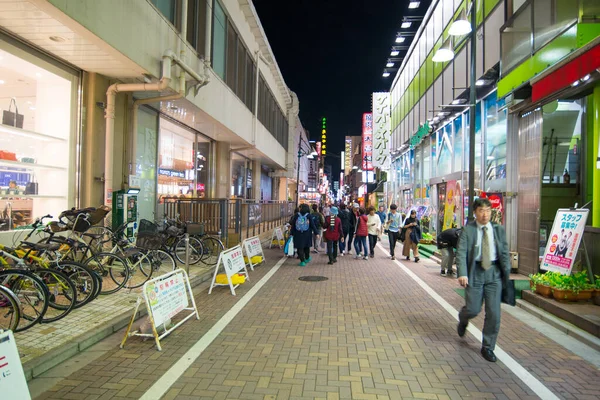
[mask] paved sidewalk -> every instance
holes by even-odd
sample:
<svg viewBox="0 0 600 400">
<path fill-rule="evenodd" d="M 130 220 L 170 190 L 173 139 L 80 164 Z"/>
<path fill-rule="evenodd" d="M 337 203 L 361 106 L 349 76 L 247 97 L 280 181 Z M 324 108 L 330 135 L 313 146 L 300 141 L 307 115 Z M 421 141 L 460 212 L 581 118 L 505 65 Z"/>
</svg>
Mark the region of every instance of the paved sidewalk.
<svg viewBox="0 0 600 400">
<path fill-rule="evenodd" d="M 503 363 L 488 363 L 479 354 L 480 343 L 470 334 L 462 340 L 456 336 L 456 318 L 446 311 L 394 262 L 387 258 L 378 247 L 375 259 L 357 260 L 347 256 L 338 258 L 338 263 L 328 266 L 325 254 L 313 255 L 313 261 L 303 269 L 295 259 L 288 259 L 165 394 L 164 399 L 289 399 L 298 398 L 409 399 L 414 398 L 447 399 L 473 398 L 522 399 L 537 398 L 536 394 Z M 201 285 L 196 297 L 202 319 L 189 321 L 164 340 L 162 352 L 156 352 L 152 342 L 131 338 L 123 350 L 115 348 L 60 382 L 39 399 L 84 399 L 139 398 L 270 270 L 282 253 L 276 250 L 265 250 L 268 262 L 251 273 L 251 281 L 240 287 L 236 298 L 222 288 L 208 296 L 206 285 Z M 598 399 L 600 374 L 595 367 L 505 313 L 499 341 L 502 348 L 561 399 Z M 406 266 L 432 287 L 456 309 L 465 301 L 454 290 L 456 283 L 453 279 L 440 277 L 438 264 L 424 260 L 418 264 L 407 262 Z M 302 282 L 298 277 L 316 274 L 330 279 L 322 282 Z M 473 322 L 481 329 L 482 316 Z"/>
</svg>

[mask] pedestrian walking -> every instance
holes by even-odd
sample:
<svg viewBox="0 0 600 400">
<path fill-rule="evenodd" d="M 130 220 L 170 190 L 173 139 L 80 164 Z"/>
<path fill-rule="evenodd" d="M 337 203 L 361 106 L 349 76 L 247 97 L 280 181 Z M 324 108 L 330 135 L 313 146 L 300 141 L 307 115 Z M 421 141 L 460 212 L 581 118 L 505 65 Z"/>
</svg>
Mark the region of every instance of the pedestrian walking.
<svg viewBox="0 0 600 400">
<path fill-rule="evenodd" d="M 377 212 L 376 213 L 379 217 L 381 222 L 381 226 L 384 226 L 385 223 L 387 218 L 386 219 L 385 207 L 382 205 L 380 205 Z"/>
<path fill-rule="evenodd" d="M 357 221 L 359 214 L 359 205 L 358 203 L 354 203 L 352 204 L 352 208 L 350 211 L 350 227 L 349 236 L 347 244 L 348 252 L 350 252 L 351 253 L 356 231 Z"/>
<path fill-rule="evenodd" d="M 402 223 L 401 215 L 398 213 L 396 204 L 390 204 L 390 211 L 387 216 L 385 228 L 387 229 L 388 233 L 389 244 L 390 250 L 391 259 L 394 260 L 395 258 L 395 250 L 396 244 L 399 239 L 399 235 Z"/>
<path fill-rule="evenodd" d="M 313 204 L 311 213 L 310 217 L 315 226 L 317 230 L 317 234 L 313 235 L 313 247 L 314 245 L 313 252 L 318 254 L 319 250 L 320 240 L 317 239 L 317 236 L 321 237 L 322 231 L 325 221 L 323 215 L 319 209 L 317 204 Z"/>
<path fill-rule="evenodd" d="M 340 240 L 339 243 L 340 256 L 345 256 L 347 243 L 351 251 L 352 241 L 351 243 L 352 238 L 350 238 L 350 242 L 347 241 L 351 228 L 351 211 L 347 209 L 346 204 L 342 203 L 340 206 L 338 217 L 340 218 L 342 227 L 343 235 L 344 240 Z"/>
<path fill-rule="evenodd" d="M 442 231 L 437 237 L 437 246 L 442 255 L 441 270 L 440 275 L 442 276 L 453 275 L 454 252 L 458 244 L 458 239 L 462 230 L 461 228 L 452 228 Z"/>
<path fill-rule="evenodd" d="M 321 212 L 322 212 L 323 216 L 326 217 L 330 215 L 331 211 L 330 211 L 331 209 L 330 204 L 329 206 L 326 202 Z"/>
<path fill-rule="evenodd" d="M 496 342 L 500 327 L 501 311 L 502 287 L 509 284 L 510 276 L 510 259 L 505 230 L 501 225 L 490 222 L 491 212 L 491 202 L 486 198 L 479 198 L 473 202 L 475 221 L 465 225 L 458 242 L 457 253 L 458 281 L 461 286 L 465 288 L 465 306 L 460 310 L 457 331 L 460 337 L 464 337 L 469 320 L 478 316 L 485 298 L 485 317 L 484 321 L 481 354 L 488 362 L 496 362 L 494 351 Z"/>
<path fill-rule="evenodd" d="M 364 208 L 359 208 L 359 215 L 357 220 L 354 244 L 356 253 L 355 259 L 360 258 L 361 248 L 364 255 L 363 257 L 366 261 L 368 258 L 367 239 L 368 233 L 368 218 Z"/>
<path fill-rule="evenodd" d="M 368 224 L 368 233 L 369 245 L 370 257 L 373 258 L 374 256 L 374 249 L 379 237 L 381 233 L 381 228 L 382 224 L 380 216 L 376 215 L 374 207 L 370 206 L 368 209 L 369 212 L 367 226 Z"/>
<path fill-rule="evenodd" d="M 414 262 L 418 263 L 420 259 L 418 251 L 418 240 L 414 240 L 416 235 L 420 236 L 420 227 L 418 219 L 417 220 L 416 210 L 411 210 L 410 215 L 405 221 L 403 227 L 404 232 L 400 235 L 404 237 L 403 248 L 403 254 L 406 258 L 406 260 L 410 260 L 410 253 L 412 249 L 414 258 Z"/>
<path fill-rule="evenodd" d="M 330 216 L 326 217 L 326 222 L 324 230 L 324 239 L 327 244 L 327 252 L 329 259 L 328 265 L 332 265 L 332 264 L 337 262 L 338 246 L 339 241 L 343 242 L 344 240 L 342 226 L 342 222 L 338 215 L 338 208 L 334 206 L 330 208 Z"/>
<path fill-rule="evenodd" d="M 307 263 L 311 261 L 310 253 L 310 249 L 312 245 L 313 233 L 318 238 L 316 226 L 310 217 L 310 207 L 306 204 L 302 204 L 299 209 L 299 212 L 292 218 L 291 229 L 291 233 L 294 239 L 294 245 L 297 250 L 300 261 L 300 266 L 304 267 Z"/>
</svg>

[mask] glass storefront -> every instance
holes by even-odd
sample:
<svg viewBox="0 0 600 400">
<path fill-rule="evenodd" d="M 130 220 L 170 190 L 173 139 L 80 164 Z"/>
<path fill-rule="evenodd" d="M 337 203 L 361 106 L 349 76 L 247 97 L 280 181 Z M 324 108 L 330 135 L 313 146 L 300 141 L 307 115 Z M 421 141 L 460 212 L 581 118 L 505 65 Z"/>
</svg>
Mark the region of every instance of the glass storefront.
<svg viewBox="0 0 600 400">
<path fill-rule="evenodd" d="M 7 230 L 30 224 L 35 217 L 47 214 L 55 215 L 75 205 L 76 182 L 77 118 L 79 79 L 77 72 L 61 66 L 52 64 L 36 56 L 34 52 L 0 40 L 0 107 L 2 111 L 2 123 L 0 127 L 0 230 Z"/>
<path fill-rule="evenodd" d="M 208 192 L 207 184 L 210 174 L 209 168 L 210 162 L 210 151 L 211 141 L 200 134 L 161 116 L 160 123 L 157 180 L 157 192 L 159 196 L 159 203 L 169 199 L 178 198 L 195 197 L 204 198 Z"/>
</svg>

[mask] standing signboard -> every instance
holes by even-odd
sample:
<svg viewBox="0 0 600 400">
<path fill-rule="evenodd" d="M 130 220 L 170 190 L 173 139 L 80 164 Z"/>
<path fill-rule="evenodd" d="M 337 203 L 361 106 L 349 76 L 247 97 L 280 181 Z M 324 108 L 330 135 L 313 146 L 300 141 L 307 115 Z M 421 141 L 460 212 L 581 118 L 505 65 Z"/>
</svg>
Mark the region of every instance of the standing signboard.
<svg viewBox="0 0 600 400">
<path fill-rule="evenodd" d="M 281 244 L 281 242 L 285 240 L 283 232 L 281 227 L 276 227 L 273 232 L 272 234 L 271 241 L 269 248 L 271 248 L 274 240 L 275 241 L 276 240 L 279 248 L 284 248 Z"/>
<path fill-rule="evenodd" d="M 28 387 L 22 366 L 14 337 L 12 331 L 0 331 L 0 392 L 2 398 L 14 400 L 29 400 L 31 399 Z"/>
<path fill-rule="evenodd" d="M 133 336 L 154 337 L 158 351 L 161 350 L 160 340 L 169 334 L 186 321 L 194 316 L 199 319 L 198 313 L 187 273 L 183 269 L 178 269 L 150 280 L 144 284 L 142 292 L 143 297 L 138 298 L 136 306 L 120 347 L 123 348 L 128 337 Z M 138 310 L 143 300 L 145 302 L 152 331 L 152 333 L 145 333 L 138 331 L 130 332 Z M 176 324 L 172 327 L 167 329 L 167 322 L 182 311 L 192 311 Z M 162 326 L 163 333 L 159 336 L 157 332 L 157 328 Z M 189 307 L 190 301 L 193 307 Z"/>
<path fill-rule="evenodd" d="M 579 246 L 582 239 L 589 211 L 588 209 L 559 209 L 554 220 L 540 268 L 543 270 L 559 272 L 566 275 L 570 275 Z"/>
<path fill-rule="evenodd" d="M 235 296 L 235 290 L 240 284 L 233 285 L 232 280 L 232 276 L 238 273 L 245 274 L 247 280 L 249 280 L 248 273 L 243 257 L 243 252 L 242 247 L 239 245 L 221 252 L 220 256 L 215 268 L 209 291 L 210 295 L 214 287 L 219 286 L 229 286 L 232 294 Z M 217 274 L 222 264 L 227 278 L 227 283 L 224 284 L 216 282 Z"/>
<path fill-rule="evenodd" d="M 248 259 L 248 264 L 253 272 L 255 266 L 265 261 L 264 253 L 262 247 L 261 242 L 258 236 L 254 236 L 243 241 L 243 249 L 245 250 L 247 259 Z M 255 262 L 251 259 L 258 256 L 262 258 L 259 262 Z"/>
</svg>

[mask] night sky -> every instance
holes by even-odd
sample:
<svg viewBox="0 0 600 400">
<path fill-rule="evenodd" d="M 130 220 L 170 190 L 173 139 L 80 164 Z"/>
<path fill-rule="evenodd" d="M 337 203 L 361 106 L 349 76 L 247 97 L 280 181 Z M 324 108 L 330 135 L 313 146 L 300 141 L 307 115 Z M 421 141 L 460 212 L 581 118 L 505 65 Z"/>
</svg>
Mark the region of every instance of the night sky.
<svg viewBox="0 0 600 400">
<path fill-rule="evenodd" d="M 328 151 L 337 154 L 344 150 L 344 135 L 361 135 L 362 112 L 371 112 L 371 92 L 388 91 L 395 75 L 395 70 L 389 78 L 383 78 L 382 74 L 403 17 L 413 15 L 424 15 L 430 1 L 422 1 L 418 10 L 408 10 L 408 0 L 253 0 L 254 4 L 287 86 L 298 95 L 300 106 L 300 118 L 305 129 L 309 130 L 312 140 L 320 140 L 320 117 L 325 116 L 328 122 Z M 338 180 L 341 160 L 329 156 L 326 163 L 333 165 L 334 173 L 332 180 Z M 414 30 L 418 28 L 418 24 L 413 24 Z"/>
</svg>

